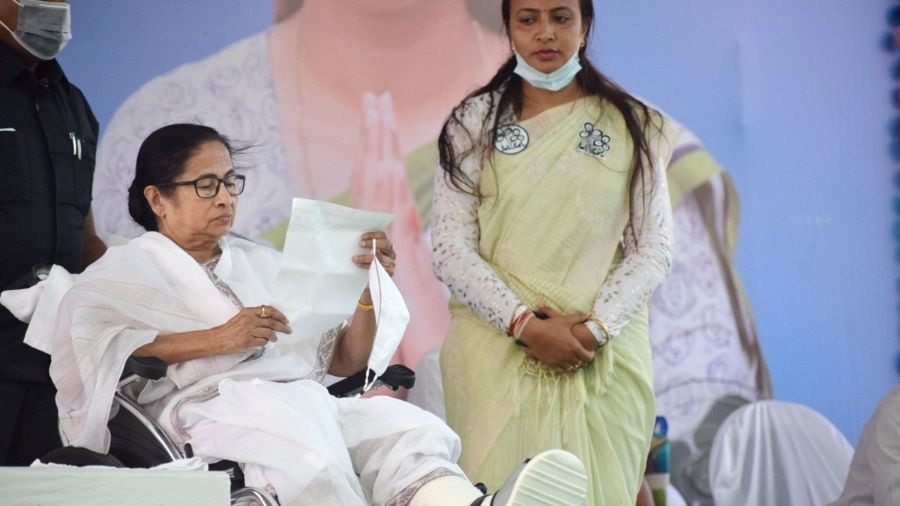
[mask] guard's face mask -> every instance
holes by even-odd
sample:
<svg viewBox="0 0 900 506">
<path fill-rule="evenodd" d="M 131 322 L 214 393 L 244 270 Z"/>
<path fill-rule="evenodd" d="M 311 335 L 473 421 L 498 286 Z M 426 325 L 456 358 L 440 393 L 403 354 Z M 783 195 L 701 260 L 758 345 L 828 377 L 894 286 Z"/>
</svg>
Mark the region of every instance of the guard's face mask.
<svg viewBox="0 0 900 506">
<path fill-rule="evenodd" d="M 69 4 L 37 0 L 11 0 L 20 7 L 16 29 L 12 30 L 4 22 L 0 23 L 26 51 L 41 60 L 50 60 L 56 57 L 71 39 L 71 20 Z"/>
<path fill-rule="evenodd" d="M 367 366 L 369 370 L 374 371 L 376 377 L 381 375 L 387 368 L 402 339 L 410 318 L 407 307 L 397 287 L 376 256 L 376 248 L 374 240 L 372 252 L 374 258 L 369 269 L 369 288 L 372 298 L 373 309 L 376 322 L 376 332 L 372 349 Z M 364 390 L 370 390 L 373 382 L 367 381 Z"/>
</svg>

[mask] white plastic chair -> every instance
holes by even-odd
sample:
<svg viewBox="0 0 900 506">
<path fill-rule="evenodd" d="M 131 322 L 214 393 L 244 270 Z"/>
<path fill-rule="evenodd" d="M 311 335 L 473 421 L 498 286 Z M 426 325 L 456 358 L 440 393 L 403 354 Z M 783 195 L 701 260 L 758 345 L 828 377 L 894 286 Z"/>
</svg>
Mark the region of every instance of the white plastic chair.
<svg viewBox="0 0 900 506">
<path fill-rule="evenodd" d="M 408 391 L 407 401 L 438 416 L 441 420 L 446 421 L 445 398 L 440 367 L 440 345 L 423 354 L 416 366 L 416 388 Z"/>
<path fill-rule="evenodd" d="M 853 448 L 842 434 L 824 416 L 805 406 L 781 401 L 759 401 L 740 408 L 727 418 L 718 431 L 712 445 L 709 465 L 710 481 L 715 504 L 723 506 L 761 505 L 820 506 L 839 497 L 852 458 Z"/>
</svg>

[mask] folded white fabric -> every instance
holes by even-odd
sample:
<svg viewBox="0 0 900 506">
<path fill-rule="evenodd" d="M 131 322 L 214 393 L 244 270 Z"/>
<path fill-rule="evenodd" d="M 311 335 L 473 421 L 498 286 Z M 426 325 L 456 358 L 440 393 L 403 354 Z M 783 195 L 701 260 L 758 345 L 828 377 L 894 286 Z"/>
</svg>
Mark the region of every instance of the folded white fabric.
<svg viewBox="0 0 900 506">
<path fill-rule="evenodd" d="M 666 492 L 666 499 L 665 506 L 688 506 L 685 500 L 678 490 L 671 484 L 671 483 L 667 485 Z"/>
<path fill-rule="evenodd" d="M 12 290 L 7 290 L 0 293 L 0 303 L 8 309 L 16 318 L 25 323 L 29 323 L 37 306 L 46 284 L 48 280 L 43 280 L 33 286 L 28 288 Z"/>
<path fill-rule="evenodd" d="M 30 324 L 24 340 L 26 344 L 43 352 L 52 355 L 52 337 L 62 299 L 73 285 L 77 276 L 70 273 L 64 268 L 58 265 L 53 265 L 46 280 L 39 283 L 41 291 L 38 295 L 35 306 L 32 311 Z"/>
<path fill-rule="evenodd" d="M 168 471 L 208 471 L 208 464 L 198 457 L 193 457 L 189 458 L 179 459 L 173 461 L 161 464 L 150 468 L 151 470 Z M 52 463 L 43 463 L 40 459 L 36 459 L 29 467 L 75 468 L 82 469 L 110 469 L 110 467 L 98 465 L 80 466 L 74 466 L 66 464 Z"/>
<path fill-rule="evenodd" d="M 53 265 L 47 278 L 28 288 L 15 290 L 7 290 L 0 293 L 0 303 L 8 309 L 16 318 L 25 323 L 29 323 L 33 320 L 47 322 L 51 325 L 55 322 L 58 309 L 63 296 L 74 283 L 77 276 L 70 273 L 64 268 L 58 265 Z M 41 343 L 34 344 L 25 339 L 27 344 L 49 354 L 45 344 Z"/>
<path fill-rule="evenodd" d="M 152 467 L 153 470 L 167 470 L 196 471 L 208 471 L 208 464 L 198 457 L 192 457 L 188 458 L 179 459 Z"/>
</svg>

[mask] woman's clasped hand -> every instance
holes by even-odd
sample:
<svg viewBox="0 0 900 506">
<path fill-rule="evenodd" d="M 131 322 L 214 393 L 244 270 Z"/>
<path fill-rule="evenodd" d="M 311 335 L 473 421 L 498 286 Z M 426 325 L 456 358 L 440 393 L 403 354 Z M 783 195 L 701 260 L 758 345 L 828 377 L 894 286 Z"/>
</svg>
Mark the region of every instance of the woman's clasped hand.
<svg viewBox="0 0 900 506">
<path fill-rule="evenodd" d="M 554 371 L 561 374 L 573 372 L 590 364 L 594 360 L 597 343 L 588 329 L 583 324 L 590 316 L 582 313 L 568 315 L 559 312 L 547 306 L 540 306 L 540 310 L 547 318 L 531 318 L 527 323 L 519 340 L 525 345 L 524 350 L 526 355 L 542 363 Z"/>
</svg>

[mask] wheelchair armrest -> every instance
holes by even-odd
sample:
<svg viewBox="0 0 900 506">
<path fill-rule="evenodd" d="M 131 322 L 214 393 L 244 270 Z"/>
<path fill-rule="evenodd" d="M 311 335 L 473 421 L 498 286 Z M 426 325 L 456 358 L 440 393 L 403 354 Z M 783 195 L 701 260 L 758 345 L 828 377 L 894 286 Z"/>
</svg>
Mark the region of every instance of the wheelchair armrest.
<svg viewBox="0 0 900 506">
<path fill-rule="evenodd" d="M 379 386 L 383 385 L 388 387 L 395 391 L 402 387 L 410 390 L 415 385 L 415 372 L 403 365 L 399 364 L 395 364 L 388 367 L 384 373 L 376 380 L 375 385 Z M 364 385 L 367 372 L 370 373 L 370 380 L 373 372 L 366 370 L 344 379 L 333 384 L 328 387 L 329 393 L 337 397 L 344 397 L 361 393 Z"/>
<path fill-rule="evenodd" d="M 152 380 L 160 379 L 166 375 L 167 368 L 167 364 L 157 357 L 138 357 L 130 356 L 127 361 L 122 376 L 124 378 L 133 375 Z"/>
<path fill-rule="evenodd" d="M 388 367 L 385 371 L 379 378 L 382 383 L 395 391 L 402 387 L 406 389 L 410 389 L 414 387 L 416 379 L 415 372 L 404 365 L 396 364 Z"/>
<path fill-rule="evenodd" d="M 167 364 L 157 357 L 132 357 L 127 360 L 122 376 L 123 378 L 133 375 L 152 380 L 160 379 L 166 375 Z M 415 372 L 403 365 L 396 364 L 389 366 L 386 370 L 375 382 L 376 386 L 384 385 L 397 392 L 401 387 L 411 389 L 415 383 Z M 370 371 L 362 371 L 354 375 L 346 378 L 328 387 L 329 392 L 333 395 L 341 397 L 352 395 L 361 392 L 365 382 L 366 373 L 375 374 Z"/>
</svg>

